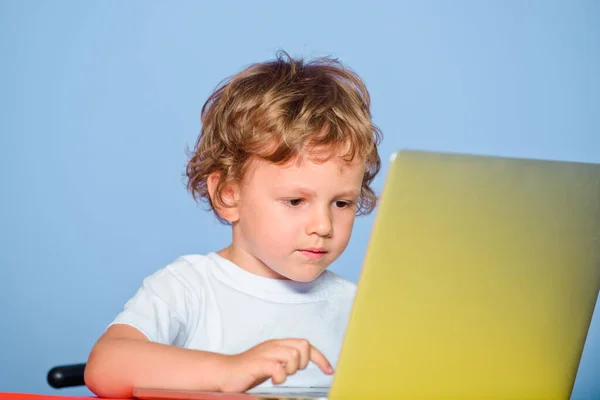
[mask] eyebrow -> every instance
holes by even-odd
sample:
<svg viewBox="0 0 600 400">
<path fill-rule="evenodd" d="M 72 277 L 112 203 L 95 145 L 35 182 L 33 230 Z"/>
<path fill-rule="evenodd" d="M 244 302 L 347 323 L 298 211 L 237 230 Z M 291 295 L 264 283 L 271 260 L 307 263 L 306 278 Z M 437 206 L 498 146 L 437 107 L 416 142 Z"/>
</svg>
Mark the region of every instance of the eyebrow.
<svg viewBox="0 0 600 400">
<path fill-rule="evenodd" d="M 279 192 L 283 191 L 286 192 L 292 192 L 297 193 L 303 196 L 315 196 L 316 192 L 311 189 L 303 187 L 295 187 L 276 187 L 275 190 Z M 335 197 L 358 197 L 361 191 L 354 189 L 350 189 L 337 193 Z"/>
<path fill-rule="evenodd" d="M 358 190 L 352 189 L 341 192 L 336 196 L 341 197 L 347 197 L 345 196 L 354 197 L 358 197 L 360 193 L 360 191 Z"/>
<path fill-rule="evenodd" d="M 313 196 L 317 193 L 315 191 L 307 188 L 301 187 L 291 186 L 287 186 L 289 187 L 275 187 L 274 190 L 278 192 L 292 192 L 307 196 Z"/>
</svg>

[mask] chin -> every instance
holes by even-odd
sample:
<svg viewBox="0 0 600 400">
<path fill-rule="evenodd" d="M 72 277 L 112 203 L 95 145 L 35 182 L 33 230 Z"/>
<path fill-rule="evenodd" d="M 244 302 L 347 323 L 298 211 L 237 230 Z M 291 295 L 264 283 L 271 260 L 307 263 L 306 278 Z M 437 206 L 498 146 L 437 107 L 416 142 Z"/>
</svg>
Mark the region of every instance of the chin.
<svg viewBox="0 0 600 400">
<path fill-rule="evenodd" d="M 311 282 L 318 278 L 324 271 L 324 269 L 321 269 L 323 270 L 307 272 L 309 271 L 307 271 L 303 273 L 291 273 L 286 275 L 287 278 L 296 282 L 300 282 L 305 283 Z"/>
</svg>

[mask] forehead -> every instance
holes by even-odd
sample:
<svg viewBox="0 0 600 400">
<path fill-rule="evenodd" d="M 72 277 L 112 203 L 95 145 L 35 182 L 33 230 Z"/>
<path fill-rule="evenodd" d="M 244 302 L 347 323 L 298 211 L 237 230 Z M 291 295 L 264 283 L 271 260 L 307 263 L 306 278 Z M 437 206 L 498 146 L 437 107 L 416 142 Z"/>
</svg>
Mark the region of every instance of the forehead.
<svg viewBox="0 0 600 400">
<path fill-rule="evenodd" d="M 313 159 L 306 157 L 297 157 L 284 164 L 276 164 L 257 158 L 250 161 L 243 180 L 244 182 L 253 186 L 261 186 L 280 185 L 286 183 L 295 183 L 312 186 L 324 183 L 330 185 L 342 184 L 353 185 L 361 185 L 366 163 L 364 159 L 356 157 L 349 163 L 340 156 L 334 156 L 326 159 Z"/>
</svg>

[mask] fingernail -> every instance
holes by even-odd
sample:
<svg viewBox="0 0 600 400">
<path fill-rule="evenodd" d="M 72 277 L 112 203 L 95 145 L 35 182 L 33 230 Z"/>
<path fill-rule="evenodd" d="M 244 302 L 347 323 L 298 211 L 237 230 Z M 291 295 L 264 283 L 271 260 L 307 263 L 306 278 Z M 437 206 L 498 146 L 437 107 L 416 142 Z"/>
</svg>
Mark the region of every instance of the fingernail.
<svg viewBox="0 0 600 400">
<path fill-rule="evenodd" d="M 327 369 L 328 373 L 333 373 L 334 371 L 334 369 L 330 366 L 328 366 Z"/>
</svg>

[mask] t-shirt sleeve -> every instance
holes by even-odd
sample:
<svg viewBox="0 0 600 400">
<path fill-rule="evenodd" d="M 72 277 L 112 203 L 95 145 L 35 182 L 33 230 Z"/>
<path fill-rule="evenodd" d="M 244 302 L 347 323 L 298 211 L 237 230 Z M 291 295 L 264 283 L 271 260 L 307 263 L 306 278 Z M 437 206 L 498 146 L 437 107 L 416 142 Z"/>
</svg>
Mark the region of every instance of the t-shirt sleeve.
<svg viewBox="0 0 600 400">
<path fill-rule="evenodd" d="M 172 264 L 145 278 L 141 286 L 133 297 L 127 301 L 123 309 L 109 326 L 117 324 L 124 324 L 132 326 L 139 330 L 151 341 L 170 345 L 183 346 L 186 342 L 189 329 L 189 315 L 193 312 L 189 308 L 194 302 L 190 300 L 191 292 Z"/>
</svg>

